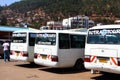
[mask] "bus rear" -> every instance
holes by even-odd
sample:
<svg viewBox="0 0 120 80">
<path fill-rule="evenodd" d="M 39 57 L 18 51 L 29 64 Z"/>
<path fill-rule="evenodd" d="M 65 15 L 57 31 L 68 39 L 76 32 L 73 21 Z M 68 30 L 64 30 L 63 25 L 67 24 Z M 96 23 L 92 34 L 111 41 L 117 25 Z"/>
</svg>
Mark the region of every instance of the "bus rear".
<svg viewBox="0 0 120 80">
<path fill-rule="evenodd" d="M 49 65 L 53 66 L 51 65 L 57 65 L 58 60 L 57 51 L 56 36 L 58 35 L 54 32 L 49 32 L 51 33 L 47 32 L 41 32 L 39 33 L 38 34 L 36 40 L 34 52 L 35 53 L 34 56 L 34 61 L 36 64 L 48 66 L 48 65 L 51 66 Z"/>
<path fill-rule="evenodd" d="M 76 64 L 79 69 L 82 64 L 83 64 L 84 52 L 85 42 L 85 38 L 86 34 L 79 34 L 79 32 L 75 32 L 63 31 L 43 31 L 39 33 L 36 39 L 36 42 L 34 52 L 35 52 L 34 57 L 34 62 L 37 64 L 46 66 L 62 68 L 68 67 L 72 67 Z"/>
<path fill-rule="evenodd" d="M 103 25 L 105 26 L 100 26 L 94 27 L 90 29 L 89 29 L 87 37 L 86 45 L 85 50 L 85 67 L 88 69 L 94 70 L 93 71 L 94 74 L 95 70 L 109 72 L 113 73 L 117 73 L 120 74 L 120 25 Z"/>
<path fill-rule="evenodd" d="M 31 62 L 31 63 L 35 61 L 33 60 L 34 56 L 34 48 L 36 33 L 38 32 L 34 31 L 30 31 L 29 30 L 25 31 L 15 31 L 12 36 L 11 48 L 10 46 L 11 53 L 10 58 L 15 60 L 19 60 Z"/>
</svg>

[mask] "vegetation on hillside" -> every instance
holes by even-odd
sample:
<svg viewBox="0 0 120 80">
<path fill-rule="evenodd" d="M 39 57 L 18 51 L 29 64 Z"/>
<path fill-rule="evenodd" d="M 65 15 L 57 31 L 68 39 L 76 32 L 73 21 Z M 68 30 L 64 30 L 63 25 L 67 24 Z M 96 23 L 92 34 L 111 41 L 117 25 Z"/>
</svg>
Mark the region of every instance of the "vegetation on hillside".
<svg viewBox="0 0 120 80">
<path fill-rule="evenodd" d="M 35 9 L 40 7 L 44 9 L 46 12 L 51 14 L 54 13 L 61 13 L 66 16 L 71 16 L 80 14 L 91 15 L 93 13 L 99 14 L 103 15 L 107 13 L 111 13 L 116 16 L 119 17 L 120 17 L 120 0 L 22 0 L 21 2 L 17 2 L 11 5 L 10 8 L 11 8 L 18 11 L 23 12 L 24 12 Z"/>
<path fill-rule="evenodd" d="M 94 14 L 98 16 L 99 16 L 97 20 L 95 21 L 98 22 L 107 22 L 111 23 L 114 22 L 110 19 L 112 18 L 114 20 L 113 18 L 115 17 L 116 18 L 120 18 L 120 0 L 21 0 L 20 2 L 16 2 L 10 5 L 11 6 L 6 6 L 13 10 L 14 12 L 19 13 L 25 14 L 30 11 L 37 10 L 35 9 L 40 9 L 44 10 L 47 17 L 50 16 L 50 20 L 51 19 L 55 21 L 59 21 L 58 20 L 62 21 L 65 17 L 66 18 L 79 15 L 85 15 L 90 17 L 94 15 Z M 3 7 L 0 7 L 0 11 L 1 11 L 6 8 Z M 48 20 L 46 19 L 44 19 L 44 22 Z M 42 18 L 41 23 L 43 20 Z M 102 17 L 106 17 L 104 18 Z M 107 17 L 107 20 L 106 18 Z"/>
</svg>

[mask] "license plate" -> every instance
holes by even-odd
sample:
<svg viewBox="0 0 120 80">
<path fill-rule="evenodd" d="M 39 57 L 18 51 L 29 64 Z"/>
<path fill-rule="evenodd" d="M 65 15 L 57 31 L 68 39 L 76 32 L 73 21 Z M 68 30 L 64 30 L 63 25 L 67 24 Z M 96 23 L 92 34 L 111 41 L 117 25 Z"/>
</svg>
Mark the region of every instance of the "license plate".
<svg viewBox="0 0 120 80">
<path fill-rule="evenodd" d="M 42 56 L 42 59 L 46 59 L 47 56 L 43 55 L 45 56 Z"/>
<path fill-rule="evenodd" d="M 16 53 L 16 56 L 19 56 L 19 53 Z"/>
<path fill-rule="evenodd" d="M 107 63 L 107 59 L 99 59 L 99 62 L 106 63 Z"/>
</svg>

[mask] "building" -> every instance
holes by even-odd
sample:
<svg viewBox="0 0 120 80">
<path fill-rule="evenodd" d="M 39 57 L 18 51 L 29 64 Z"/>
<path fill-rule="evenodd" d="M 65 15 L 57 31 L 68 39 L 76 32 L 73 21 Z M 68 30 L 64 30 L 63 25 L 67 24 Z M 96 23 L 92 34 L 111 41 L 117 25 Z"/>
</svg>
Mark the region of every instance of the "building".
<svg viewBox="0 0 120 80">
<path fill-rule="evenodd" d="M 26 28 L 22 27 L 21 29 L 21 27 L 17 27 L 7 26 L 0 26 L 0 39 L 5 39 L 10 40 L 11 38 L 12 32 L 19 30 L 29 30 L 33 28 Z"/>
<path fill-rule="evenodd" d="M 62 22 L 49 21 L 48 23 L 47 21 L 47 25 L 49 28 L 47 29 L 56 30 L 62 30 L 63 29 Z"/>
<path fill-rule="evenodd" d="M 89 28 L 94 26 L 94 21 L 90 20 L 89 17 L 85 16 L 81 16 L 77 15 L 79 16 L 72 17 L 65 19 L 63 19 L 62 25 L 65 27 L 69 28 L 68 29 L 81 28 Z"/>
</svg>

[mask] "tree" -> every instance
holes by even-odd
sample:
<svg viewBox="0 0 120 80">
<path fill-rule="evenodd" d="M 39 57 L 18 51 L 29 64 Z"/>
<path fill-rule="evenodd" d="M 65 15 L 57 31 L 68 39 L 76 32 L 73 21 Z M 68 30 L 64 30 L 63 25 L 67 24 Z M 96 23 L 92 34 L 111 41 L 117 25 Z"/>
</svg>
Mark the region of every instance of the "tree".
<svg viewBox="0 0 120 80">
<path fill-rule="evenodd" d="M 7 20 L 5 16 L 3 14 L 0 18 L 0 25 L 7 25 Z"/>
</svg>

